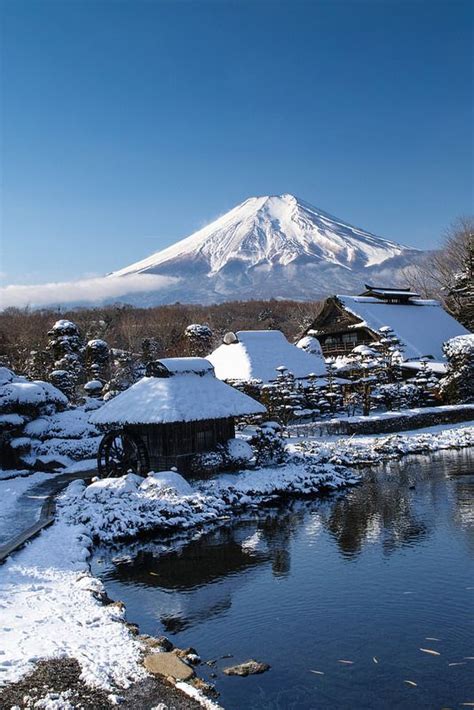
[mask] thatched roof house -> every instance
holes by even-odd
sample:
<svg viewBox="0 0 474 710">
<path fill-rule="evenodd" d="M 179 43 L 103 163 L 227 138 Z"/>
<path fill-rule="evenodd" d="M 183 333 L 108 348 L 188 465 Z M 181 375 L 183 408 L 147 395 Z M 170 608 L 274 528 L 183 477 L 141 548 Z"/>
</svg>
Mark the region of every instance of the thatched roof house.
<svg viewBox="0 0 474 710">
<path fill-rule="evenodd" d="M 221 380 L 249 382 L 255 380 L 267 383 L 274 381 L 278 374 L 277 368 L 284 367 L 288 370 L 298 379 L 304 379 L 313 374 L 320 376 L 326 374 L 326 366 L 322 356 L 309 352 L 304 349 L 291 344 L 279 330 L 257 330 L 255 331 L 241 331 L 226 334 L 223 344 L 213 351 L 207 358 L 215 368 L 216 376 Z"/>
<path fill-rule="evenodd" d="M 95 411 L 91 417 L 93 423 L 110 427 L 124 428 L 132 435 L 141 439 L 147 450 L 151 469 L 157 470 L 185 464 L 185 459 L 197 453 L 214 449 L 217 444 L 224 443 L 235 436 L 234 418 L 246 415 L 266 413 L 265 407 L 250 397 L 226 384 L 215 377 L 213 365 L 204 358 L 168 358 L 150 363 L 145 377 Z"/>
<path fill-rule="evenodd" d="M 348 354 L 356 345 L 375 343 L 381 336 L 380 329 L 389 326 L 404 346 L 404 359 L 413 361 L 427 358 L 440 362 L 444 361 L 442 343 L 451 338 L 469 332 L 444 310 L 439 301 L 420 299 L 417 294 L 406 289 L 396 289 L 367 286 L 367 290 L 360 296 L 337 295 L 327 298 L 319 315 L 307 330 L 305 334 L 316 337 L 320 342 L 325 357 Z"/>
</svg>

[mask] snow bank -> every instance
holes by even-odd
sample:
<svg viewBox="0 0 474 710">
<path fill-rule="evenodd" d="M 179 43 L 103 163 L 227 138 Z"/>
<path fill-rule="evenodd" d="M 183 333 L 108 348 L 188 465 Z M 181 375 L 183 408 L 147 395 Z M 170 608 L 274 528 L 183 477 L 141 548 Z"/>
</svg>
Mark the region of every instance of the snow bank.
<svg viewBox="0 0 474 710">
<path fill-rule="evenodd" d="M 466 448 L 474 445 L 474 426 L 464 427 L 460 426 L 455 428 L 447 429 L 443 427 L 436 427 L 430 432 L 414 432 L 384 436 L 339 438 L 332 442 L 317 440 L 305 440 L 294 443 L 289 448 L 293 450 L 309 452 L 323 461 L 349 466 L 377 463 L 387 459 L 396 458 L 409 454 L 420 454 L 433 452 L 441 450 Z"/>
<path fill-rule="evenodd" d="M 132 474 L 116 479 L 105 479 L 86 486 L 83 481 L 74 481 L 58 500 L 58 516 L 63 522 L 86 525 L 90 535 L 99 540 L 109 542 L 113 540 L 132 536 L 154 529 L 188 529 L 197 525 L 212 523 L 243 508 L 265 502 L 281 495 L 297 494 L 302 495 L 337 489 L 357 483 L 358 477 L 340 466 L 318 461 L 315 467 L 313 457 L 295 457 L 287 464 L 220 476 L 208 482 L 201 482 L 193 487 L 178 474 L 171 472 L 149 474 L 145 479 Z"/>
<path fill-rule="evenodd" d="M 82 677 L 85 683 L 109 689 L 116 685 L 124 687 L 146 675 L 139 662 L 140 644 L 132 637 L 124 624 L 119 623 L 123 614 L 116 605 L 104 606 L 100 601 L 103 585 L 89 574 L 87 561 L 92 543 L 85 526 L 68 525 L 59 520 L 30 545 L 8 560 L 0 569 L 0 627 L 2 635 L 0 658 L 0 684 L 13 682 L 32 670 L 36 661 L 44 657 L 55 658 L 69 656 L 77 659 L 82 669 Z"/>
</svg>

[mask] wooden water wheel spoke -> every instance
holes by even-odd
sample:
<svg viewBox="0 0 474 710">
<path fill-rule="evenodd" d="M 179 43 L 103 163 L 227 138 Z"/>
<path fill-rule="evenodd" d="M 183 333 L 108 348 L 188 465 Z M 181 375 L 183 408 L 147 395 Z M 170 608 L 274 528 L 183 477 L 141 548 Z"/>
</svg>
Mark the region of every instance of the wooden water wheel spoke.
<svg viewBox="0 0 474 710">
<path fill-rule="evenodd" d="M 148 454 L 144 445 L 141 439 L 130 431 L 124 430 L 113 430 L 104 435 L 100 445 L 97 459 L 99 476 L 103 478 L 110 477 L 115 477 L 123 475 L 130 471 L 142 475 L 146 474 L 149 469 L 149 463 Z"/>
</svg>

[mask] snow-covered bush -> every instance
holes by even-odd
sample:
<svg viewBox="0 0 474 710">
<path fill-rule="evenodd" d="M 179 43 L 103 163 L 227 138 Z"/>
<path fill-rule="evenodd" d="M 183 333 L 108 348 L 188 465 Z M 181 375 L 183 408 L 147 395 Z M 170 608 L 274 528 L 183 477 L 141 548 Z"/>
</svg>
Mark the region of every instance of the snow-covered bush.
<svg viewBox="0 0 474 710">
<path fill-rule="evenodd" d="M 24 468 L 23 456 L 28 455 L 31 447 L 31 439 L 25 435 L 24 428 L 30 421 L 39 417 L 46 417 L 51 415 L 67 406 L 68 401 L 64 394 L 49 383 L 40 381 L 29 381 L 26 377 L 18 376 L 7 368 L 1 367 L 0 372 L 0 453 L 2 465 L 10 467 L 20 466 Z"/>
<path fill-rule="evenodd" d="M 233 438 L 229 440 L 218 448 L 223 457 L 223 463 L 226 470 L 238 470 L 246 467 L 252 459 L 254 455 L 252 448 L 245 440 Z"/>
<path fill-rule="evenodd" d="M 39 381 L 30 381 L 25 377 L 17 375 L 7 368 L 0 368 L 0 413 L 8 413 L 12 412 L 32 417 L 45 413 L 50 414 L 58 408 L 64 408 L 68 403 L 66 396 L 50 383 Z"/>
<path fill-rule="evenodd" d="M 448 403 L 470 403 L 474 401 L 474 334 L 461 335 L 447 341 L 443 346 L 443 351 L 448 361 L 447 375 L 441 382 L 441 394 L 444 400 Z"/>
<path fill-rule="evenodd" d="M 287 454 L 284 442 L 282 436 L 282 428 L 277 422 L 265 422 L 259 427 L 249 441 L 255 453 L 255 461 L 257 466 L 266 465 L 271 465 L 283 463 L 287 459 Z"/>
<path fill-rule="evenodd" d="M 314 336 L 307 335 L 297 341 L 296 346 L 301 349 L 302 349 L 311 354 L 315 355 L 319 357 L 323 357 L 321 345 L 319 341 Z"/>
<path fill-rule="evenodd" d="M 212 475 L 224 469 L 224 457 L 220 451 L 210 451 L 196 454 L 193 457 L 190 464 L 190 472 L 196 475 Z"/>
<path fill-rule="evenodd" d="M 87 382 L 84 386 L 84 390 L 87 396 L 94 398 L 98 398 L 101 396 L 104 385 L 102 381 L 98 380 L 92 380 Z"/>
<path fill-rule="evenodd" d="M 213 333 L 210 327 L 205 324 L 198 324 L 194 323 L 186 327 L 184 334 L 189 344 L 191 355 L 202 357 L 210 353 L 213 337 Z"/>
<path fill-rule="evenodd" d="M 4 368 L 0 368 L 0 452 L 2 465 L 14 468 L 19 467 L 53 468 L 87 458 L 95 457 L 100 439 L 100 434 L 96 427 L 90 424 L 87 407 L 70 408 L 66 396 L 49 382 L 31 381 Z"/>
<path fill-rule="evenodd" d="M 76 392 L 77 378 L 74 372 L 63 369 L 56 369 L 51 371 L 49 377 L 51 384 L 63 393 L 69 401 L 73 402 L 76 398 Z"/>
</svg>

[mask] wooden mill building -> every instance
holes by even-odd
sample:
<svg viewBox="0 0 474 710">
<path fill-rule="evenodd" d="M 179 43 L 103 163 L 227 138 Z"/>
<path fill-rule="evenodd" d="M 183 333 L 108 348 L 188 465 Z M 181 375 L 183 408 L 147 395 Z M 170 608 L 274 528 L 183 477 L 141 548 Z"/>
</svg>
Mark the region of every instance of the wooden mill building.
<svg viewBox="0 0 474 710">
<path fill-rule="evenodd" d="M 175 465 L 179 470 L 186 470 L 190 461 L 195 454 L 211 450 L 235 436 L 235 417 L 266 413 L 265 407 L 250 397 L 216 378 L 212 364 L 204 358 L 169 358 L 155 361 L 147 366 L 147 375 L 135 384 L 106 403 L 91 416 L 91 421 L 98 425 L 119 431 L 121 436 L 125 433 L 131 442 L 138 442 L 141 456 L 146 460 L 142 467 L 151 470 L 166 470 Z"/>
</svg>

